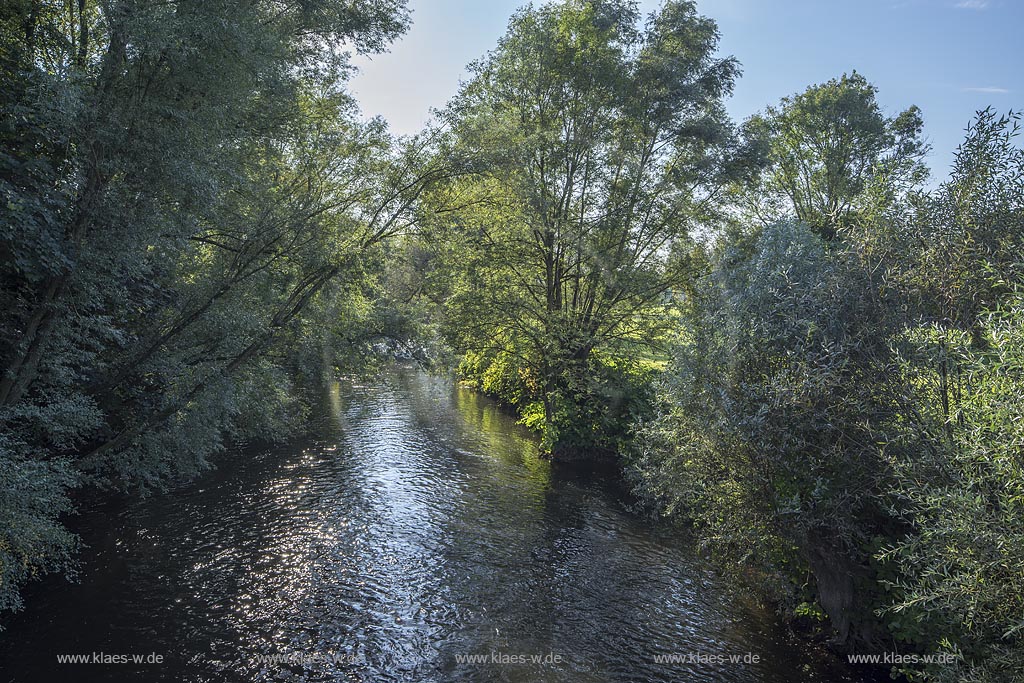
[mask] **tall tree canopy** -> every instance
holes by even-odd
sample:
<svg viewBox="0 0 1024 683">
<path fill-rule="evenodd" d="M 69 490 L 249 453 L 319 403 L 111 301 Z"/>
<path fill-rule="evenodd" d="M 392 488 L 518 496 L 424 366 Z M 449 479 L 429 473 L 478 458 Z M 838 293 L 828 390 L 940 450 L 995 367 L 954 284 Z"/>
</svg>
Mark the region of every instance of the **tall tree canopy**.
<svg viewBox="0 0 1024 683">
<path fill-rule="evenodd" d="M 619 402 L 607 376 L 594 365 L 627 364 L 655 344 L 671 321 L 671 291 L 684 281 L 688 232 L 713 213 L 731 170 L 736 143 L 722 104 L 739 70 L 734 59 L 715 57 L 718 34 L 714 22 L 698 15 L 693 2 L 667 2 L 640 30 L 634 1 L 572 1 L 525 8 L 515 14 L 497 48 L 471 67 L 472 77 L 445 113 L 458 148 L 476 160 L 476 173 L 447 187 L 436 199 L 446 208 L 439 221 L 462 249 L 455 264 L 459 283 L 448 303 L 453 322 L 451 338 L 481 372 L 503 359 L 515 359 L 516 401 L 534 404 L 552 446 L 581 446 L 607 415 L 601 412 Z"/>
<path fill-rule="evenodd" d="M 927 170 L 922 161 L 928 149 L 921 136 L 923 123 L 920 110 L 914 106 L 893 117 L 886 116 L 877 101 L 877 89 L 860 74 L 854 73 L 810 87 L 804 92 L 783 99 L 778 107 L 773 107 L 745 122 L 745 133 L 759 145 L 768 162 L 759 183 L 745 185 L 739 189 L 747 207 L 765 224 L 789 217 L 801 220 L 826 239 L 856 222 L 856 216 L 880 200 L 890 202 L 895 194 L 915 188 L 926 178 Z"/>
<path fill-rule="evenodd" d="M 0 506 L 0 609 L 17 605 L 20 581 L 66 561 L 74 541 L 56 519 L 68 507 L 66 489 L 84 480 L 145 487 L 202 467 L 225 435 L 282 433 L 302 406 L 287 390 L 298 368 L 308 314 L 331 309 L 320 298 L 359 297 L 359 280 L 379 256 L 380 241 L 409 223 L 412 202 L 438 170 L 428 162 L 422 140 L 397 147 L 380 122 L 360 123 L 343 88 L 349 50 L 379 51 L 408 24 L 403 0 L 268 2 L 110 0 L 105 2 L 17 0 L 0 8 Z"/>
</svg>

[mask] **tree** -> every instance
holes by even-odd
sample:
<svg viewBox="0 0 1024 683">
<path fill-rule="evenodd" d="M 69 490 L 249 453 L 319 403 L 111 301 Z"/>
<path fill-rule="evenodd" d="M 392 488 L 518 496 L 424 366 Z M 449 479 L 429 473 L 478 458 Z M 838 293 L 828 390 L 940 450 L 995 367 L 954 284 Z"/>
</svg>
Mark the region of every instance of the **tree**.
<svg viewBox="0 0 1024 683">
<path fill-rule="evenodd" d="M 769 107 L 764 113 L 751 117 L 744 125 L 745 133 L 759 145 L 768 162 L 759 184 L 739 188 L 738 193 L 744 205 L 765 224 L 787 217 L 793 217 L 806 223 L 825 239 L 833 239 L 846 227 L 856 223 L 858 215 L 879 201 L 891 203 L 895 197 L 919 185 L 928 175 L 922 160 L 928 149 L 921 136 L 923 122 L 919 108 L 911 107 L 894 117 L 886 117 L 876 100 L 877 89 L 860 74 L 854 72 L 823 84 L 811 86 L 805 92 L 783 99 L 778 107 Z"/>
<path fill-rule="evenodd" d="M 950 351 L 960 354 L 957 363 L 965 388 L 959 397 L 951 440 L 937 439 L 933 447 L 894 462 L 898 477 L 895 487 L 910 533 L 890 539 L 880 558 L 899 569 L 885 578 L 892 598 L 886 616 L 909 646 L 950 658 L 944 663 L 925 666 L 930 680 L 991 682 L 1013 680 L 1024 667 L 1023 612 L 1024 606 L 1024 474 L 1019 453 L 1024 446 L 1023 416 L 1024 305 L 1018 293 L 979 320 L 988 348 L 965 352 L 967 345 Z M 942 421 L 935 421 L 935 431 L 941 434 Z"/>
<path fill-rule="evenodd" d="M 692 2 L 668 2 L 638 31 L 636 3 L 569 1 L 519 10 L 495 51 L 471 67 L 472 77 L 444 114 L 455 136 L 455 149 L 476 160 L 474 173 L 437 195 L 441 225 L 466 253 L 459 256 L 459 286 L 448 301 L 454 343 L 482 373 L 495 362 L 505 362 L 519 387 L 517 399 L 545 433 L 548 446 L 563 456 L 608 447 L 600 439 L 603 405 L 622 405 L 613 378 L 599 368 L 634 366 L 638 356 L 649 353 L 672 322 L 672 290 L 685 280 L 688 231 L 713 213 L 730 172 L 735 143 L 721 103 L 738 71 L 735 60 L 713 56 L 718 36 L 714 22 L 698 15 Z"/>
<path fill-rule="evenodd" d="M 897 405 L 893 398 L 895 361 L 888 344 L 900 321 L 873 270 L 856 249 L 834 250 L 802 223 L 782 223 L 721 240 L 683 318 L 685 332 L 661 384 L 662 407 L 656 419 L 641 425 L 630 464 L 639 494 L 659 508 L 694 520 L 712 553 L 740 574 L 756 571 L 771 595 L 793 610 L 801 602 L 821 604 L 840 643 L 869 642 L 877 636 L 871 607 L 881 607 L 880 589 L 870 587 L 871 543 L 889 524 L 883 500 L 891 475 L 880 446 L 895 439 L 890 425 Z"/>
<path fill-rule="evenodd" d="M 933 192 L 896 194 L 884 211 L 853 214 L 840 239 L 823 236 L 798 220 L 745 229 L 732 220 L 709 247 L 709 266 L 683 310 L 683 332 L 674 359 L 661 381 L 656 418 L 639 425 L 630 465 L 637 492 L 663 512 L 692 521 L 712 552 L 743 575 L 753 570 L 791 610 L 813 615 L 820 604 L 839 640 L 863 650 L 889 638 L 907 652 L 953 655 L 954 664 L 906 668 L 905 673 L 943 680 L 1003 681 L 1020 669 L 1020 462 L 1020 255 L 1024 237 L 1024 156 L 1016 145 L 1017 116 L 984 111 L 971 123 L 948 182 Z"/>
<path fill-rule="evenodd" d="M 969 126 L 948 181 L 931 195 L 918 201 L 896 234 L 897 245 L 912 244 L 894 270 L 900 287 L 908 292 L 915 318 L 901 339 L 903 361 L 899 379 L 914 397 L 914 433 L 927 435 L 926 446 L 893 458 L 896 509 L 906 523 L 907 533 L 891 538 L 881 558 L 898 569 L 885 578 L 893 599 L 887 617 L 907 643 L 928 653 L 952 656 L 954 663 L 925 667 L 931 681 L 1010 681 L 1024 666 L 1021 626 L 1024 531 L 1021 503 L 1024 498 L 1024 472 L 1021 467 L 1022 347 L 1024 320 L 1021 297 L 1024 239 L 1024 151 L 1018 146 L 1019 114 L 997 115 L 991 108 L 979 112 Z"/>
<path fill-rule="evenodd" d="M 361 261 L 410 221 L 414 200 L 441 168 L 425 155 L 428 139 L 397 146 L 379 123 L 359 124 L 343 87 L 348 49 L 378 51 L 407 25 L 404 3 L 394 0 L 343 3 L 326 0 L 292 4 L 215 2 L 58 2 L 18 0 L 0 10 L 0 359 L 0 607 L 18 606 L 18 584 L 38 573 L 67 565 L 74 542 L 57 518 L 68 507 L 67 488 L 85 481 L 128 487 L 156 486 L 204 467 L 227 435 L 253 425 L 287 430 L 302 413 L 302 402 L 288 391 L 294 367 L 283 342 L 294 344 L 323 294 L 359 288 L 364 272 Z"/>
</svg>

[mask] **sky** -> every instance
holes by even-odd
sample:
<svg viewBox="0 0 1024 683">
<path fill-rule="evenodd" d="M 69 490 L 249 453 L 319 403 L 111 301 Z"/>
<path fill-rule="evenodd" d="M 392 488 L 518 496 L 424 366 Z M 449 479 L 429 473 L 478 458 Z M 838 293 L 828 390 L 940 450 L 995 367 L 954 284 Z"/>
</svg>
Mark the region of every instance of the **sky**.
<svg viewBox="0 0 1024 683">
<path fill-rule="evenodd" d="M 926 137 L 932 145 L 933 182 L 944 179 L 973 112 L 992 104 L 998 111 L 1024 110 L 1024 78 L 1018 44 L 1024 27 L 1024 0 L 698 0 L 699 12 L 716 20 L 721 33 L 720 54 L 735 56 L 744 70 L 726 107 L 737 122 L 811 85 L 856 70 L 879 88 L 878 101 L 891 116 L 915 104 L 923 110 Z M 466 75 L 465 65 L 483 56 L 505 32 L 510 15 L 524 3 L 517 0 L 410 0 L 413 26 L 386 54 L 354 59 L 359 71 L 350 84 L 366 117 L 383 116 L 396 134 L 415 134 L 429 118 L 431 108 L 443 107 Z M 661 0 L 640 0 L 645 13 L 658 8 Z"/>
</svg>

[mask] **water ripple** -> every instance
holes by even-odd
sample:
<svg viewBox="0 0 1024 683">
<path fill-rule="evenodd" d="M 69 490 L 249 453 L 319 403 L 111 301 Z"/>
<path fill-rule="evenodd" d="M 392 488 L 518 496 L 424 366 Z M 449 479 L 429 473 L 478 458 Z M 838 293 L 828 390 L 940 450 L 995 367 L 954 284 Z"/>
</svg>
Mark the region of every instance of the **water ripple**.
<svg viewBox="0 0 1024 683">
<path fill-rule="evenodd" d="M 246 451 L 195 484 L 134 504 L 116 514 L 98 513 L 83 519 L 83 535 L 89 543 L 79 586 L 48 581 L 4 637 L 0 657 L 9 661 L 0 680 L 49 680 L 58 674 L 54 653 L 155 652 L 165 655 L 164 665 L 145 667 L 77 666 L 74 680 L 219 681 L 712 681 L 718 683 L 858 680 L 833 659 L 792 642 L 771 615 L 737 600 L 703 565 L 682 534 L 656 529 L 628 514 L 607 482 L 558 473 L 538 455 L 534 439 L 492 404 L 443 380 L 407 370 L 374 385 L 338 384 L 330 398 L 332 420 L 317 441 L 266 451 Z M 759 664 L 690 665 L 657 663 L 658 656 L 689 653 L 709 655 L 758 654 Z M 459 656 L 557 655 L 560 663 L 460 664 Z M 293 656 L 293 663 L 268 663 L 267 655 Z"/>
</svg>

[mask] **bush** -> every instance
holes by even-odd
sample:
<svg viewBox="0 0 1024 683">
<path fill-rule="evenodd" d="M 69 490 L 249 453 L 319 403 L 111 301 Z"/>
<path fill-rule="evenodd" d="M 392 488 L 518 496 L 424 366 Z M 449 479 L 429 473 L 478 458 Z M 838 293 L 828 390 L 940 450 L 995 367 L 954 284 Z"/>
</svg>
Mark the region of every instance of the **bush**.
<svg viewBox="0 0 1024 683">
<path fill-rule="evenodd" d="M 875 627 L 870 609 L 881 599 L 868 580 L 871 539 L 890 522 L 879 501 L 891 476 L 879 446 L 890 439 L 886 432 L 893 408 L 886 385 L 892 361 L 887 343 L 888 305 L 854 250 L 826 244 L 802 223 L 781 223 L 725 243 L 687 312 L 689 337 L 681 343 L 660 388 L 661 408 L 657 419 L 641 427 L 631 469 L 640 495 L 667 513 L 687 517 L 700 527 L 706 546 L 741 573 L 753 569 L 767 584 L 773 596 L 791 607 L 810 598 L 821 603 L 841 641 L 872 640 Z"/>
</svg>

